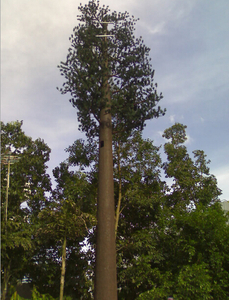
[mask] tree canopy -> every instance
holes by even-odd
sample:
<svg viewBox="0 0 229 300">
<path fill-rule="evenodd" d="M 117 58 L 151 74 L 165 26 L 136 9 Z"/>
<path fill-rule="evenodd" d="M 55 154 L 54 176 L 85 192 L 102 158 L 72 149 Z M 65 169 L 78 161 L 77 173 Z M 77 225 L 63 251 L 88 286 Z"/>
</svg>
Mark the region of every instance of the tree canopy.
<svg viewBox="0 0 229 300">
<path fill-rule="evenodd" d="M 47 169 L 47 163 L 49 159 L 50 149 L 40 138 L 34 141 L 23 132 L 22 127 L 23 122 L 16 121 L 5 124 L 1 122 L 1 160 L 10 155 L 11 160 L 17 157 L 17 161 L 9 162 L 10 166 L 4 163 L 1 164 L 1 184 L 2 208 L 6 208 L 6 204 L 8 200 L 7 213 L 7 219 L 4 215 L 5 209 L 1 209 L 2 231 L 2 244 L 2 261 L 1 259 L 3 290 L 3 299 L 5 298 L 9 283 L 14 284 L 18 278 L 23 278 L 26 265 L 30 256 L 34 249 L 34 246 L 32 238 L 37 226 L 36 220 L 39 212 L 45 206 L 46 198 L 46 192 L 51 192 L 51 183 L 49 175 L 46 173 Z M 8 175 L 9 188 L 8 195 L 6 195 L 7 187 L 6 179 Z"/>
<path fill-rule="evenodd" d="M 111 101 L 108 108 L 112 118 L 113 133 L 121 132 L 119 138 L 129 134 L 133 129 L 143 129 L 146 120 L 163 115 L 164 110 L 157 106 L 163 95 L 158 95 L 156 90 L 157 84 L 153 83 L 154 71 L 150 63 L 149 53 L 150 49 L 145 46 L 142 38 L 135 38 L 134 34 L 135 24 L 137 20 L 126 12 L 124 13 L 110 12 L 109 7 L 100 7 L 98 2 L 94 1 L 89 1 L 88 5 L 80 5 L 79 10 L 81 14 L 78 16 L 79 24 L 74 28 L 73 33 L 70 38 L 71 46 L 68 51 L 67 60 L 61 63 L 59 67 L 62 75 L 65 77 L 65 81 L 60 91 L 64 94 L 69 92 L 72 97 L 70 101 L 75 108 L 76 106 L 81 129 L 86 132 L 87 136 L 97 136 L 100 123 L 100 115 L 101 109 L 105 108 L 108 104 L 108 100 L 104 88 L 104 80 L 108 77 L 111 95 Z M 104 35 L 109 35 L 104 38 Z"/>
<path fill-rule="evenodd" d="M 124 142 L 113 140 L 114 169 L 116 218 L 118 213 L 118 223 L 116 237 L 117 249 L 118 295 L 120 299 L 167 299 L 168 295 L 173 295 L 175 299 L 227 299 L 229 293 L 228 280 L 228 236 L 229 230 L 227 222 L 228 218 L 222 210 L 219 200 L 220 191 L 217 186 L 216 178 L 210 173 L 209 162 L 205 153 L 201 150 L 195 150 L 191 155 L 185 143 L 187 139 L 186 126 L 178 123 L 165 130 L 164 135 L 166 139 L 164 149 L 167 159 L 163 162 L 160 157 L 160 147 L 156 147 L 151 139 L 144 140 L 140 132 L 136 132 Z M 92 157 L 96 157 L 96 152 L 92 151 L 90 156 L 86 155 L 89 144 L 78 141 L 68 148 L 70 160 L 76 166 L 78 143 L 84 148 L 83 152 L 88 159 L 82 158 L 86 165 L 93 168 L 90 179 L 96 177 L 96 160 L 94 166 Z M 163 173 L 173 181 L 170 186 L 162 178 Z M 92 232 L 92 237 L 88 240 L 93 248 L 95 240 Z M 76 154 L 74 161 L 74 150 Z M 90 262 L 93 262 L 93 255 Z"/>
<path fill-rule="evenodd" d="M 116 217 L 118 224 L 116 233 L 117 255 L 118 295 L 120 299 L 166 299 L 171 294 L 176 299 L 228 299 L 229 293 L 229 237 L 228 216 L 223 212 L 218 198 L 220 194 L 215 176 L 210 173 L 209 162 L 204 151 L 196 150 L 191 154 L 186 146 L 186 125 L 175 124 L 164 132 L 165 141 L 164 150 L 167 157 L 163 162 L 160 156 L 160 147 L 155 146 L 152 140 L 143 138 L 140 132 L 136 132 L 124 142 L 117 140 L 113 141 L 115 195 Z M 35 286 L 39 292 L 57 298 L 59 294 L 64 240 L 66 235 L 66 258 L 64 295 L 76 299 L 92 299 L 95 258 L 95 225 L 98 173 L 98 149 L 95 143 L 90 152 L 91 141 L 76 140 L 67 150 L 70 158 L 52 170 L 57 184 L 49 196 L 45 198 L 45 191 L 50 191 L 49 178 L 46 172 L 46 163 L 50 149 L 40 139 L 36 142 L 37 148 L 33 145 L 34 141 L 23 133 L 21 121 L 2 125 L 2 154 L 9 150 L 22 159 L 11 165 L 7 230 L 5 232 L 4 208 L 2 213 L 2 283 L 15 286 L 18 279 L 25 278 Z M 7 165 L 2 164 L 2 207 L 4 207 Z M 31 183 L 32 192 L 24 191 L 25 178 L 19 177 L 22 169 Z M 169 185 L 162 178 L 163 173 L 174 181 Z M 39 198 L 35 191 L 33 181 L 38 182 Z M 28 203 L 26 207 L 20 206 L 24 201 Z"/>
</svg>

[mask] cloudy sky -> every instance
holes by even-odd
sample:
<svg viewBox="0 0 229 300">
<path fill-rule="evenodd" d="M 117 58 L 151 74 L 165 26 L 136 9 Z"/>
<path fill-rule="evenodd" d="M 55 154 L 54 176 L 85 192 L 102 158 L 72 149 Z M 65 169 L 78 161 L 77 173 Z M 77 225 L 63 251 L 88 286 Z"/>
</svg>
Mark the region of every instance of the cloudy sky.
<svg viewBox="0 0 229 300">
<path fill-rule="evenodd" d="M 158 84 L 158 90 L 163 93 L 164 98 L 161 102 L 161 106 L 167 108 L 167 114 L 162 118 L 148 122 L 143 136 L 153 139 L 156 145 L 163 144 L 162 132 L 176 122 L 187 125 L 188 140 L 187 145 L 190 152 L 197 149 L 204 150 L 211 162 L 210 167 L 211 171 L 217 178 L 219 187 L 223 192 L 221 199 L 229 199 L 229 45 L 229 0 L 140 0 L 100 0 L 101 4 L 109 5 L 111 9 L 122 12 L 127 11 L 132 15 L 140 18 L 136 26 L 136 36 L 143 36 L 146 45 L 151 48 L 152 65 L 155 70 L 155 79 Z M 62 85 L 64 79 L 60 76 L 57 65 L 66 59 L 67 51 L 70 45 L 69 38 L 77 22 L 79 0 L 2 0 L 1 6 L 1 118 L 3 122 L 23 120 L 23 131 L 34 139 L 39 137 L 45 140 L 52 150 L 49 166 L 49 172 L 67 157 L 64 149 L 84 135 L 78 131 L 78 124 L 75 110 L 68 101 L 68 95 L 62 96 L 55 88 Z M 83 5 L 88 1 L 82 0 Z"/>
</svg>

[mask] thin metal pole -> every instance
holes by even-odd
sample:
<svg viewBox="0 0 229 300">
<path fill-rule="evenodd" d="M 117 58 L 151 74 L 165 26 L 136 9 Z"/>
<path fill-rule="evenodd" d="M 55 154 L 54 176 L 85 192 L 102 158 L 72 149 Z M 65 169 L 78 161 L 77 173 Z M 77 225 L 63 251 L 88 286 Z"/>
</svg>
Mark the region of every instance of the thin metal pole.
<svg viewBox="0 0 229 300">
<path fill-rule="evenodd" d="M 10 150 L 7 154 L 1 156 L 1 162 L 6 165 L 7 165 L 7 180 L 6 191 L 5 208 L 5 217 L 6 233 L 7 231 L 7 225 L 8 207 L 9 190 L 10 182 L 10 165 L 18 161 L 19 157 L 17 156 L 11 155 L 11 154 Z"/>
<path fill-rule="evenodd" d="M 6 193 L 5 208 L 5 223 L 7 226 L 7 222 L 8 206 L 8 193 L 9 189 L 10 177 L 10 156 L 8 159 L 8 164 L 7 179 Z"/>
</svg>

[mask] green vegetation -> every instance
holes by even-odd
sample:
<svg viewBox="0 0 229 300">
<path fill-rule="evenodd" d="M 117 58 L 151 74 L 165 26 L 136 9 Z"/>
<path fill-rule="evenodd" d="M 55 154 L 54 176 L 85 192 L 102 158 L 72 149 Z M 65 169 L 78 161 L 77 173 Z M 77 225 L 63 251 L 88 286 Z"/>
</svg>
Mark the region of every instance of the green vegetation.
<svg viewBox="0 0 229 300">
<path fill-rule="evenodd" d="M 49 177 L 46 172 L 47 167 L 46 163 L 49 159 L 50 149 L 40 138 L 34 141 L 22 131 L 22 122 L 14 122 L 5 124 L 1 123 L 1 153 L 2 157 L 10 153 L 12 157 L 18 156 L 19 160 L 10 166 L 10 172 L 9 181 L 10 185 L 8 195 L 7 218 L 4 214 L 6 205 L 6 181 L 8 170 L 7 164 L 1 164 L 1 197 L 2 201 L 1 208 L 1 218 L 2 222 L 1 229 L 1 246 L 2 288 L 2 299 L 5 299 L 7 290 L 9 283 L 16 284 L 17 279 L 24 276 L 28 263 L 35 250 L 35 244 L 33 238 L 38 227 L 37 218 L 39 213 L 45 205 L 46 198 L 45 193 L 51 191 L 51 182 Z M 26 202 L 26 206 L 21 205 Z"/>
<path fill-rule="evenodd" d="M 124 13 L 110 12 L 109 7 L 101 6 L 100 8 L 99 1 L 93 1 L 84 6 L 80 4 L 78 8 L 81 14 L 78 16 L 79 24 L 74 29 L 70 38 L 71 46 L 69 49 L 66 61 L 61 63 L 59 67 L 61 74 L 65 79 L 63 86 L 60 90 L 62 94 L 70 93 L 71 97 L 70 101 L 77 110 L 78 119 L 80 123 L 80 129 L 85 132 L 88 137 L 93 137 L 98 136 L 101 129 L 101 112 L 106 109 L 105 115 L 111 115 L 113 134 L 119 134 L 119 139 L 129 136 L 134 129 L 142 130 L 145 125 L 145 121 L 154 118 L 164 115 L 165 111 L 158 106 L 159 102 L 163 97 L 157 93 L 157 85 L 154 81 L 154 71 L 151 65 L 149 55 L 150 49 L 144 45 L 142 37 L 136 39 L 134 35 L 135 25 L 137 20 L 126 12 Z M 107 34 L 109 37 L 102 37 Z"/>
<path fill-rule="evenodd" d="M 79 23 L 74 29 L 70 38 L 71 44 L 66 61 L 61 63 L 59 67 L 61 72 L 65 79 L 63 86 L 60 90 L 63 94 L 70 93 L 71 97 L 70 101 L 76 109 L 81 130 L 85 132 L 87 137 L 92 139 L 99 136 L 98 196 L 97 207 L 95 288 L 95 300 L 117 300 L 116 254 L 115 235 L 117 224 L 117 217 L 115 225 L 113 167 L 112 140 L 124 141 L 137 130 L 142 131 L 147 120 L 164 115 L 164 111 L 158 105 L 163 95 L 158 95 L 156 90 L 157 86 L 153 81 L 154 72 L 150 63 L 149 53 L 150 49 L 144 45 L 142 38 L 135 38 L 134 33 L 136 20 L 127 13 L 110 12 L 109 7 L 100 7 L 98 2 L 93 0 L 84 6 L 80 4 L 79 9 L 80 13 L 78 17 Z"/>
<path fill-rule="evenodd" d="M 125 142 L 114 142 L 114 179 L 117 228 L 116 237 L 117 251 L 118 295 L 119 299 L 163 299 L 172 294 L 175 299 L 228 299 L 229 291 L 229 235 L 228 218 L 222 210 L 218 198 L 220 194 L 215 177 L 210 173 L 206 156 L 202 151 L 195 151 L 190 155 L 185 145 L 186 136 L 185 127 L 181 124 L 176 124 L 164 131 L 164 137 L 168 140 L 163 147 L 168 159 L 162 163 L 160 156 L 160 147 L 154 146 L 153 141 L 143 139 L 140 132 L 137 132 Z M 67 150 L 70 159 L 53 170 L 57 186 L 51 191 L 45 164 L 48 160 L 50 150 L 42 140 L 32 141 L 22 130 L 22 122 L 2 124 L 2 153 L 10 151 L 21 158 L 11 166 L 7 228 L 7 232 L 5 227 L 4 208 L 2 211 L 2 287 L 16 286 L 19 279 L 29 282 L 45 297 L 59 298 L 60 292 L 71 299 L 92 299 L 95 257 L 94 249 L 95 245 L 96 203 L 98 175 L 98 149 L 94 146 L 89 153 L 89 141 L 76 140 Z M 4 207 L 7 166 L 2 163 L 2 209 Z M 162 179 L 163 173 L 174 181 L 170 187 Z M 30 192 L 26 183 L 30 181 Z M 28 205 L 21 205 L 25 200 Z M 76 152 L 80 149 L 81 156 Z M 20 296 L 12 295 L 13 299 Z M 47 196 L 46 191 L 52 192 Z"/>
<path fill-rule="evenodd" d="M 127 13 L 110 13 L 108 8 L 99 6 L 98 2 L 90 1 L 88 5 L 79 7 L 81 24 L 75 28 L 66 62 L 61 62 L 60 69 L 66 80 L 60 92 L 72 94 L 71 104 L 76 107 L 81 128 L 88 137 L 84 140 L 77 140 L 67 148 L 68 158 L 53 170 L 55 182 L 53 188 L 47 171 L 50 149 L 41 139 L 33 140 L 22 131 L 22 122 L 1 123 L 1 152 L 2 156 L 1 173 L 1 216 L 2 258 L 1 265 L 2 299 L 23 299 L 16 291 L 18 283 L 27 282 L 32 288 L 32 299 L 93 299 L 98 249 L 98 223 L 103 224 L 102 232 L 109 238 L 112 229 L 113 256 L 116 260 L 117 272 L 117 290 L 115 285 L 115 292 L 121 300 L 153 300 L 166 299 L 170 294 L 177 300 L 201 299 L 227 300 L 229 296 L 229 235 L 228 216 L 223 212 L 219 200 L 220 193 L 215 176 L 210 173 L 209 161 L 203 151 L 196 149 L 191 155 L 185 144 L 187 139 L 186 126 L 177 123 L 165 130 L 163 136 L 166 140 L 164 145 L 165 161 L 161 159 L 162 148 L 149 139 L 143 139 L 142 132 L 146 120 L 163 115 L 164 111 L 157 105 L 163 96 L 157 94 L 149 57 L 149 50 L 141 39 L 135 39 L 133 33 L 136 20 Z M 109 215 L 105 214 L 99 219 L 98 198 L 101 202 L 101 191 L 108 193 Z M 113 27 L 109 31 L 111 36 L 108 40 L 97 36 L 108 32 L 105 22 L 113 22 Z M 101 248 L 100 257 L 103 261 L 103 251 L 107 251 L 109 259 L 109 250 Z M 110 177 L 106 186 L 101 178 L 106 179 L 107 173 Z M 102 163 L 108 161 L 109 169 Z M 109 223 L 114 227 L 107 230 Z"/>
</svg>

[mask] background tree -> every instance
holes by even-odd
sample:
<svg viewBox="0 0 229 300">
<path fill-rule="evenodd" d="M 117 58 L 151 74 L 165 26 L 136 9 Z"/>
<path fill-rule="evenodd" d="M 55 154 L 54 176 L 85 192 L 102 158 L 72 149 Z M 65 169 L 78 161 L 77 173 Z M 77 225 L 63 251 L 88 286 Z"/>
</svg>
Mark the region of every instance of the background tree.
<svg viewBox="0 0 229 300">
<path fill-rule="evenodd" d="M 75 298 L 81 298 L 83 291 L 86 295 L 90 287 L 87 276 L 88 262 L 82 259 L 82 244 L 89 231 L 96 223 L 92 208 L 93 206 L 88 204 L 91 202 L 90 195 L 91 186 L 82 172 L 77 172 L 69 171 L 67 163 L 61 163 L 60 166 L 55 168 L 53 172 L 57 185 L 53 192 L 49 202 L 46 206 L 39 214 L 41 226 L 37 233 L 36 238 L 39 242 L 37 254 L 34 256 L 30 274 L 31 281 L 37 286 L 40 292 L 44 293 L 48 293 L 54 297 L 58 297 L 58 286 L 59 288 L 59 298 L 63 300 L 64 290 L 66 295 Z M 54 267 L 47 272 L 47 264 Z M 89 295 L 84 299 L 91 299 L 90 293 Z M 50 258 L 47 257 L 50 252 L 51 254 Z"/>
<path fill-rule="evenodd" d="M 189 155 L 184 143 L 187 139 L 186 132 L 186 126 L 180 124 L 176 124 L 164 131 L 164 137 L 170 140 L 164 146 L 168 159 L 164 165 L 164 169 L 167 176 L 173 179 L 173 184 L 167 190 L 164 196 L 163 207 L 163 213 L 164 217 L 157 222 L 156 236 L 154 235 L 157 241 L 156 249 L 160 253 L 162 258 L 159 264 L 152 260 L 151 268 L 158 271 L 158 279 L 152 278 L 153 288 L 140 294 L 138 299 L 159 299 L 173 293 L 175 299 L 228 299 L 228 279 L 228 239 L 229 228 L 227 224 L 227 219 L 222 210 L 218 197 L 220 194 L 215 177 L 209 173 L 208 161 L 203 151 L 194 151 L 194 161 Z"/>
<path fill-rule="evenodd" d="M 120 192 L 120 178 L 122 192 L 121 203 L 119 213 L 120 214 L 117 231 L 118 279 L 119 297 L 123 299 L 134 299 L 138 294 L 151 286 L 149 279 L 152 272 L 151 265 L 151 260 L 154 259 L 160 260 L 160 254 L 155 249 L 155 242 L 152 238 L 152 231 L 161 213 L 161 204 L 163 196 L 164 183 L 160 179 L 160 171 L 161 161 L 159 153 L 159 147 L 154 146 L 152 141 L 143 139 L 140 132 L 135 132 L 135 134 L 124 143 L 116 145 L 115 150 L 115 173 L 116 200 L 118 203 Z"/>
<path fill-rule="evenodd" d="M 209 161 L 203 151 L 196 150 L 191 157 L 184 143 L 186 139 L 186 126 L 178 123 L 165 131 L 168 141 L 165 145 L 165 149 L 168 159 L 162 164 L 159 152 L 159 147 L 155 146 L 151 140 L 144 140 L 140 132 L 136 132 L 124 142 L 114 139 L 113 143 L 115 195 L 116 210 L 119 214 L 116 239 L 117 249 L 118 297 L 124 299 L 165 299 L 172 293 L 176 299 L 208 299 L 217 298 L 228 299 L 228 230 L 227 218 L 224 214 L 219 203 L 218 196 L 220 194 L 215 177 L 210 174 Z M 83 166 L 84 161 L 88 178 L 96 184 L 98 160 L 94 161 L 97 156 L 98 147 L 92 147 L 93 151 L 89 152 L 90 142 L 79 140 L 68 148 L 70 160 L 74 166 Z M 163 172 L 173 180 L 172 186 L 168 186 L 163 182 L 161 173 Z M 94 232 L 92 231 L 88 240 L 89 246 L 93 249 L 95 241 Z M 94 253 L 90 250 L 85 256 L 88 260 L 89 254 L 92 267 L 94 263 Z M 117 210 L 121 192 L 120 208 Z M 83 162 L 80 164 L 77 157 Z"/>
<path fill-rule="evenodd" d="M 163 299 L 172 294 L 176 299 L 229 299 L 229 237 L 228 216 L 223 212 L 218 198 L 220 194 L 215 177 L 210 172 L 208 159 L 203 151 L 197 150 L 191 155 L 186 147 L 186 125 L 176 124 L 164 131 L 164 136 L 167 140 L 164 147 L 168 159 L 162 164 L 158 150 L 151 140 L 144 140 L 139 132 L 135 131 L 125 140 L 113 139 L 114 173 L 114 191 L 116 208 L 117 230 L 116 237 L 117 249 L 118 289 L 119 299 Z M 40 140 L 34 141 L 25 135 L 21 128 L 21 121 L 2 125 L 2 154 L 10 150 L 12 154 L 20 157 L 17 163 L 12 165 L 10 174 L 9 207 L 7 224 L 4 219 L 4 209 L 2 209 L 2 276 L 3 286 L 16 285 L 16 280 L 25 278 L 34 284 L 41 293 L 48 293 L 58 298 L 60 284 L 62 255 L 66 249 L 65 295 L 74 298 L 92 299 L 95 256 L 95 243 L 94 218 L 95 214 L 98 177 L 98 149 L 96 141 L 87 141 L 79 140 L 67 149 L 69 156 L 68 162 L 62 163 L 54 171 L 56 186 L 48 200 L 44 193 L 50 190 L 49 178 L 46 174 L 46 163 L 50 149 Z M 5 199 L 7 166 L 2 164 L 2 198 Z M 174 182 L 168 187 L 162 179 L 162 171 Z M 21 178 L 21 169 L 25 175 Z M 2 298 L 6 296 L 6 288 Z M 86 240 L 87 248 L 83 247 Z M 77 171 L 72 169 L 78 166 Z"/>
<path fill-rule="evenodd" d="M 41 208 L 45 205 L 46 197 L 45 193 L 51 190 L 50 178 L 46 172 L 47 167 L 46 164 L 49 159 L 50 149 L 40 138 L 34 141 L 22 131 L 22 126 L 23 122 L 16 121 L 7 124 L 1 123 L 1 151 L 2 155 L 11 152 L 11 156 L 17 156 L 19 159 L 17 163 L 11 165 L 10 174 L 10 186 L 8 196 L 8 207 L 7 222 L 4 222 L 5 218 L 2 214 L 2 258 L 1 271 L 3 285 L 2 294 L 3 300 L 6 296 L 9 284 L 15 284 L 17 279 L 22 279 L 24 275 L 24 270 L 27 263 L 33 252 L 34 247 L 32 237 L 36 229 L 36 218 Z M 2 185 L 1 193 L 2 199 L 5 199 L 6 187 L 6 183 L 7 165 L 1 164 L 1 187 Z M 2 201 L 2 208 L 6 202 Z"/>
<path fill-rule="evenodd" d="M 168 197 L 170 204 L 178 207 L 180 205 L 182 209 L 193 206 L 194 207 L 199 203 L 206 205 L 218 201 L 218 197 L 221 193 L 217 186 L 217 182 L 214 176 L 209 174 L 209 169 L 208 165 L 211 161 L 206 160 L 206 156 L 203 151 L 199 150 L 193 151 L 195 161 L 193 161 L 188 153 L 187 149 L 184 145 L 184 143 L 187 139 L 186 132 L 186 126 L 177 123 L 168 129 L 166 129 L 163 136 L 171 141 L 165 144 L 164 148 L 167 155 L 167 161 L 164 165 L 164 169 L 166 173 L 167 178 L 173 178 L 173 183 L 170 190 L 172 191 Z"/>
<path fill-rule="evenodd" d="M 136 129 L 143 129 L 146 120 L 165 114 L 160 107 L 156 107 L 161 97 L 157 95 L 153 81 L 153 71 L 149 61 L 149 49 L 143 43 L 142 39 L 135 39 L 133 32 L 136 19 L 130 17 L 128 13 L 110 13 L 108 6 L 99 7 L 99 2 L 89 1 L 88 5 L 78 7 L 81 13 L 78 19 L 81 23 L 74 29 L 74 34 L 70 37 L 71 45 L 66 62 L 61 62 L 60 69 L 66 80 L 60 92 L 65 93 L 71 92 L 71 103 L 76 107 L 81 129 L 86 132 L 87 137 L 94 137 L 99 135 L 99 171 L 98 192 L 96 262 L 95 291 L 95 299 L 117 299 L 115 235 L 114 212 L 113 160 L 112 155 L 112 132 L 123 132 L 118 138 L 124 138 Z M 108 23 L 113 23 L 113 27 L 108 33 Z"/>
</svg>

